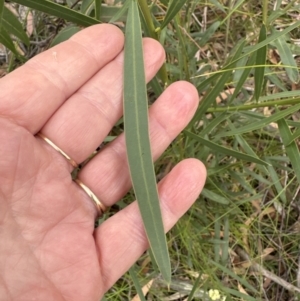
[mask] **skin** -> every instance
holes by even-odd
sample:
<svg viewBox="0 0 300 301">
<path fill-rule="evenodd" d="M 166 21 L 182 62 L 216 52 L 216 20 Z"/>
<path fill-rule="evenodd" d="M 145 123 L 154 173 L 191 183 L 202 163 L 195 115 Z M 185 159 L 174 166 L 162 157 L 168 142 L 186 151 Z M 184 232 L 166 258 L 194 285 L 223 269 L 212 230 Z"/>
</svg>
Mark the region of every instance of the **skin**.
<svg viewBox="0 0 300 301">
<path fill-rule="evenodd" d="M 136 201 L 94 229 L 96 210 L 90 198 L 71 178 L 72 165 L 43 140 L 35 135 L 40 131 L 62 149 L 77 162 L 83 162 L 101 143 L 117 120 L 122 116 L 122 83 L 124 38 L 122 32 L 112 25 L 96 25 L 80 32 L 67 41 L 37 56 L 24 65 L 0 80 L 0 242 L 0 300 L 37 300 L 74 301 L 99 300 L 104 294 L 131 266 L 148 247 L 147 241 Z M 154 161 L 190 121 L 198 105 L 197 90 L 188 82 L 177 82 L 169 87 L 149 110 L 150 133 Z M 131 187 L 123 134 L 100 152 L 80 173 L 79 177 L 102 201 L 105 206 L 111 206 L 123 197 Z M 205 183 L 206 171 L 202 163 L 195 159 L 187 159 L 178 164 L 158 185 L 165 231 L 169 230 L 196 200 Z M 145 39 L 143 43 L 147 82 L 157 73 L 165 58 L 164 49 L 155 40 Z"/>
</svg>

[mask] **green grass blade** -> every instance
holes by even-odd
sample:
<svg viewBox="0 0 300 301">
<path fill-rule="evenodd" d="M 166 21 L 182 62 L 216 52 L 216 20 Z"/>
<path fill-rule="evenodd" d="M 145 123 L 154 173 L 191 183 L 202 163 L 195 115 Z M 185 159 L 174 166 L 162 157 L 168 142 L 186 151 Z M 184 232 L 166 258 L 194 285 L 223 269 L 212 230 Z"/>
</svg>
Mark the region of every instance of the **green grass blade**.
<svg viewBox="0 0 300 301">
<path fill-rule="evenodd" d="M 215 217 L 214 218 L 214 231 L 215 233 L 213 241 L 214 247 L 214 260 L 217 262 L 221 261 L 220 260 L 220 251 L 221 245 L 220 247 L 221 238 L 221 234 L 220 236 L 221 230 L 221 225 L 219 213 L 216 213 Z"/>
<path fill-rule="evenodd" d="M 251 291 L 254 293 L 258 292 L 257 291 L 257 289 L 247 282 L 246 279 L 242 278 L 229 269 L 222 265 L 216 262 L 211 260 L 210 262 L 212 263 L 219 269 L 226 274 L 230 276 L 234 279 L 240 283 L 245 287 L 246 287 Z"/>
<path fill-rule="evenodd" d="M 77 26 L 73 25 L 67 27 L 62 29 L 55 37 L 51 43 L 50 47 L 51 46 L 52 47 L 67 40 L 72 36 L 81 30 L 81 28 Z"/>
<path fill-rule="evenodd" d="M 129 270 L 129 274 L 132 280 L 137 293 L 139 297 L 140 301 L 146 301 L 146 299 L 141 286 L 140 284 L 135 270 L 134 267 L 131 267 Z"/>
<path fill-rule="evenodd" d="M 202 196 L 217 203 L 224 205 L 228 205 L 229 203 L 228 199 L 227 199 L 219 194 L 216 193 L 212 191 L 205 188 L 204 188 L 201 193 Z"/>
<path fill-rule="evenodd" d="M 69 21 L 79 25 L 85 26 L 89 26 L 100 23 L 97 20 L 92 18 L 73 10 L 61 5 L 52 2 L 47 0 L 14 0 L 14 2 L 43 12 Z"/>
<path fill-rule="evenodd" d="M 86 14 L 91 8 L 94 4 L 94 0 L 82 0 L 81 8 L 80 9 L 81 13 Z"/>
<path fill-rule="evenodd" d="M 268 101 L 273 100 L 279 100 L 285 98 L 291 98 L 298 97 L 299 95 L 299 90 L 294 90 L 292 91 L 287 91 L 276 93 L 266 96 L 264 96 L 260 98 L 260 102 Z"/>
<path fill-rule="evenodd" d="M 187 301 L 190 301 L 194 300 L 194 296 L 196 291 L 198 288 L 200 284 L 200 282 L 201 282 L 204 280 L 202 279 L 203 275 L 200 271 L 199 274 L 193 285 L 192 289 L 188 297 Z"/>
<path fill-rule="evenodd" d="M 293 30 L 300 27 L 300 21 L 295 22 L 295 23 L 281 31 L 275 31 L 277 32 L 270 35 L 270 36 L 263 41 L 253 46 L 251 46 L 245 47 L 244 52 L 244 53 L 239 59 L 252 53 L 278 39 L 286 35 Z M 235 63 L 235 60 L 228 65 L 223 68 L 225 69 L 231 67 L 229 66 Z"/>
<path fill-rule="evenodd" d="M 199 44 L 204 47 L 204 46 L 215 33 L 216 31 L 219 27 L 221 23 L 220 21 L 217 21 L 213 23 L 205 32 L 201 39 Z"/>
<path fill-rule="evenodd" d="M 129 6 L 130 0 L 126 0 L 126 1 L 117 13 L 110 19 L 109 23 L 113 23 L 119 20 L 124 16 L 127 11 Z"/>
<path fill-rule="evenodd" d="M 226 73 L 226 70 L 231 68 L 241 59 L 245 57 L 250 55 L 250 54 L 255 52 L 259 49 L 269 44 L 279 38 L 287 34 L 291 31 L 300 26 L 300 21 L 299 21 L 294 23 L 294 24 L 279 32 L 277 32 L 269 36 L 268 38 L 254 46 L 248 46 L 243 49 L 243 54 L 240 56 L 232 60 L 225 64 L 221 71 Z M 199 91 L 204 88 L 207 84 L 211 82 L 211 77 L 214 77 L 214 79 L 218 78 L 221 74 L 222 73 L 216 73 L 202 83 L 198 86 L 197 87 L 198 91 Z M 197 77 L 196 75 L 195 78 Z"/>
<path fill-rule="evenodd" d="M 169 5 L 166 15 L 160 27 L 160 31 L 161 30 L 168 25 L 180 10 L 183 6 L 185 4 L 186 0 L 174 0 L 170 2 Z"/>
<path fill-rule="evenodd" d="M 211 3 L 219 9 L 225 14 L 226 14 L 226 10 L 225 10 L 223 5 L 221 4 L 216 0 L 210 0 L 209 2 Z"/>
<path fill-rule="evenodd" d="M 288 145 L 300 137 L 300 128 L 298 128 L 290 137 L 287 141 L 286 144 L 287 142 L 287 146 Z"/>
<path fill-rule="evenodd" d="M 115 15 L 119 13 L 122 8 L 123 7 L 113 6 L 102 6 L 101 9 L 101 14 L 100 18 L 101 22 L 106 22 L 106 23 L 110 22 L 110 21 Z M 120 16 L 118 21 L 126 22 L 126 13 L 121 16 Z"/>
<path fill-rule="evenodd" d="M 255 82 L 255 88 L 254 92 L 255 98 L 258 101 L 262 91 L 264 79 L 265 69 L 264 65 L 266 64 L 267 46 L 266 44 L 265 46 L 264 46 L 257 50 L 256 55 L 256 65 L 263 66 L 261 67 L 255 68 L 254 76 Z M 263 24 L 261 28 L 258 43 L 259 41 L 259 43 L 263 41 L 267 38 L 266 28 L 267 27 Z"/>
<path fill-rule="evenodd" d="M 202 132 L 201 130 L 200 134 L 203 138 L 204 136 L 209 134 L 221 123 L 225 120 L 228 119 L 228 115 L 227 112 L 222 112 L 221 114 L 214 116 L 214 117 L 210 123 L 204 126 Z"/>
<path fill-rule="evenodd" d="M 1 24 L 0 25 L 0 43 L 1 43 L 10 50 L 17 56 L 19 56 L 19 54 L 16 50 L 12 40 L 8 33 L 5 30 Z M 1 14 L 0 17 L 1 19 Z"/>
<path fill-rule="evenodd" d="M 286 196 L 286 192 L 285 191 L 286 187 L 283 187 L 276 171 L 274 167 L 272 166 L 268 166 L 268 169 L 269 175 L 275 188 L 277 192 L 278 198 L 279 196 L 283 204 L 288 204 Z"/>
<path fill-rule="evenodd" d="M 201 120 L 202 117 L 210 106 L 215 103 L 218 96 L 223 90 L 224 89 L 224 85 L 228 82 L 232 73 L 232 71 L 227 71 L 225 72 L 224 72 L 219 80 L 214 87 L 210 89 L 208 93 L 203 97 L 201 104 L 194 117 L 190 124 L 194 124 L 197 120 Z"/>
<path fill-rule="evenodd" d="M 0 43 L 1 43 L 6 47 L 12 51 L 15 55 L 19 56 L 19 55 L 15 48 L 12 40 L 9 35 L 5 30 L 6 29 L 2 28 L 0 30 Z"/>
<path fill-rule="evenodd" d="M 252 123 L 245 126 L 240 127 L 240 128 L 217 135 L 216 138 L 234 135 L 249 132 L 260 129 L 265 126 L 273 122 L 276 122 L 281 119 L 295 112 L 300 109 L 300 104 L 289 107 L 283 111 L 277 112 L 271 116 L 258 121 L 254 124 Z"/>
<path fill-rule="evenodd" d="M 184 131 L 185 134 L 191 138 L 196 140 L 200 142 L 204 145 L 213 150 L 217 152 L 222 153 L 226 155 L 231 156 L 235 158 L 249 162 L 257 163 L 263 165 L 267 166 L 270 164 L 256 157 L 245 154 L 219 145 L 213 142 L 195 134 L 188 131 Z"/>
<path fill-rule="evenodd" d="M 11 34 L 18 38 L 22 41 L 28 46 L 30 43 L 29 39 L 26 33 L 23 29 L 23 27 L 19 20 L 18 19 L 9 9 L 4 6 L 3 9 L 3 17 L 2 24 L 5 30 Z"/>
<path fill-rule="evenodd" d="M 124 113 L 125 135 L 127 154 L 131 178 L 149 242 L 156 262 L 165 280 L 170 283 L 171 279 L 171 271 L 170 262 L 159 203 L 157 188 L 150 146 L 150 141 L 148 129 L 148 107 L 145 78 L 142 43 L 142 35 L 138 8 L 136 0 L 132 0 L 129 7 L 125 36 L 124 93 Z"/>
<path fill-rule="evenodd" d="M 18 54 L 15 48 L 12 40 L 9 35 L 4 28 L 3 24 L 4 6 L 4 0 L 0 0 L 0 43 L 1 43 L 10 50 L 17 55 L 19 55 Z"/>
<path fill-rule="evenodd" d="M 207 93 L 205 95 L 202 100 L 201 104 L 195 115 L 190 123 L 190 126 L 194 124 L 196 120 L 201 120 L 202 117 L 210 106 L 214 103 L 215 103 L 217 96 L 223 91 L 225 83 L 229 81 L 232 74 L 232 70 L 228 70 L 230 71 L 224 71 L 224 72 L 221 77 L 213 88 Z M 245 44 L 245 40 L 242 40 L 236 47 L 234 50 L 232 57 L 229 58 L 229 61 L 234 60 L 239 56 L 243 49 Z"/>
<path fill-rule="evenodd" d="M 299 74 L 297 64 L 294 58 L 290 48 L 287 42 L 286 41 L 284 36 L 283 36 L 274 41 L 275 46 L 276 46 L 280 56 L 282 63 L 287 66 L 292 66 L 290 67 L 291 68 L 287 67 L 285 69 L 289 78 L 292 82 L 297 83 L 299 80 Z"/>
<path fill-rule="evenodd" d="M 286 153 L 289 158 L 291 163 L 293 167 L 293 169 L 299 183 L 300 183 L 300 155 L 298 147 L 295 141 L 291 143 L 289 143 L 290 140 L 292 135 L 286 121 L 284 119 L 280 119 L 277 123 L 278 123 L 279 130 L 283 143 L 285 146 Z"/>
<path fill-rule="evenodd" d="M 221 263 L 225 265 L 228 261 L 229 255 L 229 238 L 230 234 L 229 225 L 229 220 L 227 214 L 223 219 L 223 240 L 224 244 L 221 245 L 221 255 L 222 253 L 221 259 Z"/>
<path fill-rule="evenodd" d="M 249 75 L 251 71 L 251 68 L 245 68 L 241 74 L 237 83 L 235 87 L 235 89 L 231 97 L 231 101 L 233 101 L 237 96 L 240 92 Z M 252 66 L 256 63 L 255 62 L 256 56 L 253 54 L 248 58 L 247 63 L 245 67 Z"/>
</svg>

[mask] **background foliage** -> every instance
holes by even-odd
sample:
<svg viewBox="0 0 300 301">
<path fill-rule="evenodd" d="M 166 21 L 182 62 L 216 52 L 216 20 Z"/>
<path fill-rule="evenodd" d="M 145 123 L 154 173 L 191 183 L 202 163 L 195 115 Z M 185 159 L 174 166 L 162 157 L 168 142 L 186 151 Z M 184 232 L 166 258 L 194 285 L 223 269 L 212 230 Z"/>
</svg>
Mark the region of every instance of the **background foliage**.
<svg viewBox="0 0 300 301">
<path fill-rule="evenodd" d="M 178 162 L 184 158 L 195 157 L 203 161 L 208 169 L 208 179 L 204 191 L 195 204 L 167 236 L 173 274 L 170 291 L 161 279 L 155 266 L 151 264 L 151 254 L 145 253 L 133 268 L 106 295 L 106 300 L 131 300 L 137 292 L 141 301 L 147 292 L 147 300 L 220 300 L 224 297 L 228 300 L 298 300 L 300 291 L 299 248 L 299 204 L 300 158 L 299 154 L 300 110 L 298 59 L 300 52 L 299 10 L 300 2 L 296 0 L 259 1 L 251 0 L 165 0 L 147 1 L 139 0 L 144 35 L 153 37 L 161 42 L 167 52 L 167 62 L 158 75 L 148 86 L 150 104 L 162 92 L 166 84 L 183 79 L 192 82 L 197 88 L 202 102 L 193 120 L 156 163 L 157 179 L 161 178 Z M 26 0 L 8 1 L 0 0 L 0 41 L 1 77 L 13 70 L 38 53 L 66 39 L 83 27 L 102 22 L 112 22 L 124 30 L 127 13 L 123 1 L 77 0 L 56 1 L 44 0 Z M 110 211 L 120 209 L 133 199 L 131 192 Z M 106 143 L 124 130 L 119 122 L 107 138 Z M 151 288 L 142 294 L 142 285 L 148 283 Z"/>
</svg>

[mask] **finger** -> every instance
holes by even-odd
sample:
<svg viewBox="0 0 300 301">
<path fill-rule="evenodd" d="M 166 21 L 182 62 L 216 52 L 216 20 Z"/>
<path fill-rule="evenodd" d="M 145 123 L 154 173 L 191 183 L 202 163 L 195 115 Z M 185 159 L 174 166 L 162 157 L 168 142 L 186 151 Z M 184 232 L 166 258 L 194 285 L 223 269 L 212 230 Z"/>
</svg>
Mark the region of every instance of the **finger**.
<svg viewBox="0 0 300 301">
<path fill-rule="evenodd" d="M 117 56 L 123 48 L 124 40 L 123 34 L 116 26 L 105 24 L 90 27 L 81 31 L 67 41 L 56 46 L 46 51 L 30 60 L 26 64 L 0 80 L 0 109 L 1 115 L 28 129 L 31 133 L 36 133 L 56 110 L 60 107 L 62 103 L 76 91 L 100 69 Z"/>
<path fill-rule="evenodd" d="M 158 158 L 167 147 L 188 123 L 194 114 L 198 106 L 199 100 L 196 88 L 188 82 L 178 82 L 171 85 L 151 107 L 149 111 L 149 125 L 152 153 L 154 160 Z M 79 175 L 79 179 L 89 187 L 97 196 L 105 206 L 110 206 L 122 198 L 130 188 L 131 184 L 127 162 L 125 142 L 124 135 L 123 134 L 105 148 L 85 166 Z"/>
<path fill-rule="evenodd" d="M 136 201 L 102 224 L 95 232 L 95 238 L 99 256 L 99 260 L 103 279 L 103 285 L 106 290 L 114 284 L 132 265 L 143 253 L 148 247 L 148 243 L 139 210 Z M 195 159 L 188 159 L 178 164 L 159 184 L 158 188 L 165 231 L 167 232 L 189 208 L 197 198 L 204 185 L 206 176 L 205 168 L 201 162 Z"/>
<path fill-rule="evenodd" d="M 123 64 L 124 54 L 122 51 L 116 58 L 108 64 L 68 100 L 51 118 L 46 124 L 41 131 L 46 136 L 62 149 L 78 163 L 84 161 L 102 142 L 116 122 L 122 116 L 123 80 Z M 143 43 L 146 75 L 146 80 L 149 81 L 157 73 L 165 58 L 164 48 L 156 41 L 152 39 L 144 39 Z"/>
</svg>

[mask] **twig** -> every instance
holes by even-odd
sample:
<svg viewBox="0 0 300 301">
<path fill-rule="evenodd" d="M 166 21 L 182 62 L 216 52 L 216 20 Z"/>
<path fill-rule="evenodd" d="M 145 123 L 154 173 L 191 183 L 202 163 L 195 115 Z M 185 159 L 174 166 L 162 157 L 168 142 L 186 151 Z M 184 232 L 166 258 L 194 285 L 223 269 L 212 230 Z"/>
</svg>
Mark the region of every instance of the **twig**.
<svg viewBox="0 0 300 301">
<path fill-rule="evenodd" d="M 300 289 L 300 255 L 299 255 L 298 259 L 298 263 L 297 278 L 297 287 L 299 287 Z"/>
<path fill-rule="evenodd" d="M 248 261 L 251 265 L 252 270 L 253 270 L 260 273 L 265 277 L 266 277 L 270 279 L 274 282 L 280 285 L 287 290 L 294 293 L 300 293 L 300 288 L 297 287 L 291 284 L 279 277 L 273 273 L 267 270 L 257 263 L 250 259 L 250 257 L 245 251 L 240 248 L 237 248 L 236 252 L 241 256 L 243 260 Z"/>
<path fill-rule="evenodd" d="M 76 1 L 71 5 L 70 9 L 72 9 L 82 0 L 78 0 Z"/>
<path fill-rule="evenodd" d="M 203 18 L 202 25 L 203 23 L 202 32 L 205 32 L 207 29 L 207 6 L 204 7 L 203 16 Z"/>
<path fill-rule="evenodd" d="M 169 288 L 175 291 L 180 293 L 181 295 L 188 296 L 192 290 L 193 288 L 193 283 L 189 282 L 190 281 L 176 279 L 172 279 L 172 281 L 170 285 L 169 284 Z M 194 298 L 201 298 L 201 300 L 205 301 L 209 301 L 211 300 L 208 295 L 207 292 L 201 289 L 197 289 L 195 293 L 194 294 Z M 165 288 L 167 285 L 165 281 L 162 278 L 158 277 L 154 282 L 157 286 Z"/>
</svg>

